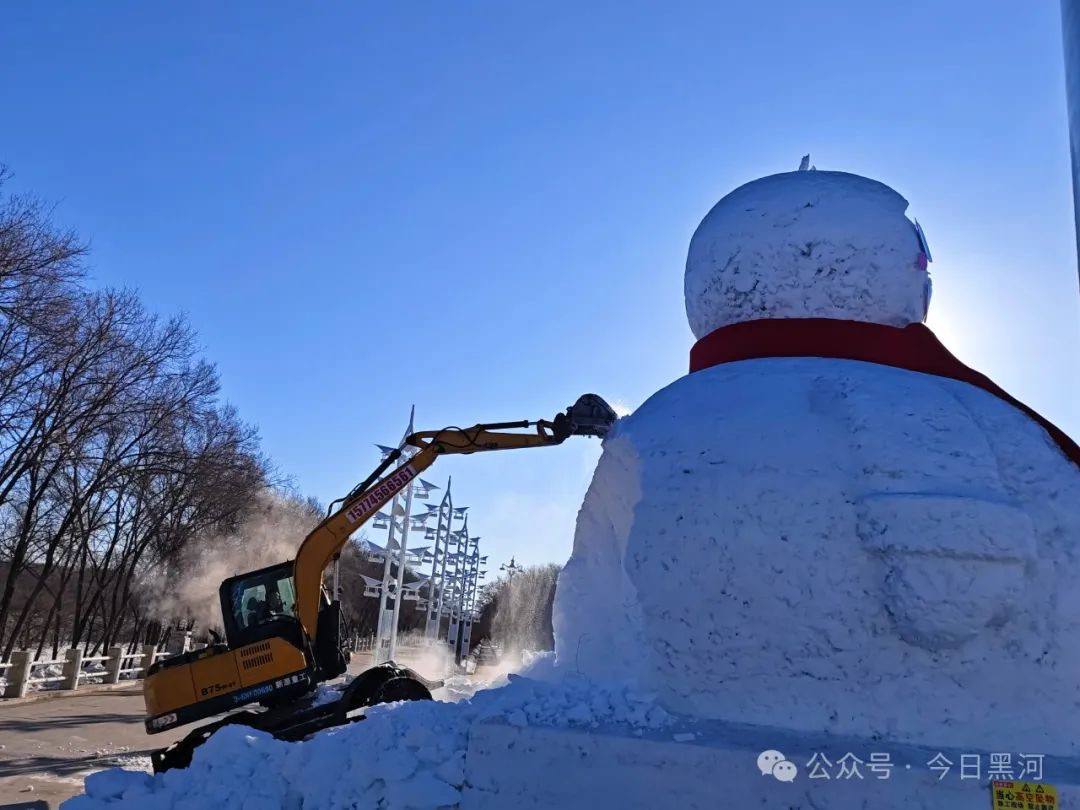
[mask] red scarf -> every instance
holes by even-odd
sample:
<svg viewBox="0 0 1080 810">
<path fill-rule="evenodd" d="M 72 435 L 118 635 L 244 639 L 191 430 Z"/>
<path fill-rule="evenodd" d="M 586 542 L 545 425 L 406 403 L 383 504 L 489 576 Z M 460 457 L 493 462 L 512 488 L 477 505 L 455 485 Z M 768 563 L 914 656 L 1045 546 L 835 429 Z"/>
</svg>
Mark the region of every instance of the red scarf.
<svg viewBox="0 0 1080 810">
<path fill-rule="evenodd" d="M 902 328 L 847 320 L 809 318 L 805 319 L 767 319 L 742 322 L 719 328 L 695 343 L 690 352 L 690 371 L 695 372 L 723 363 L 754 359 L 781 357 L 817 357 L 863 361 L 958 380 L 983 389 L 1019 409 L 1040 424 L 1069 459 L 1080 467 L 1080 447 L 1064 432 L 1031 408 L 1011 396 L 988 378 L 963 364 L 945 348 L 930 329 L 919 323 Z"/>
</svg>

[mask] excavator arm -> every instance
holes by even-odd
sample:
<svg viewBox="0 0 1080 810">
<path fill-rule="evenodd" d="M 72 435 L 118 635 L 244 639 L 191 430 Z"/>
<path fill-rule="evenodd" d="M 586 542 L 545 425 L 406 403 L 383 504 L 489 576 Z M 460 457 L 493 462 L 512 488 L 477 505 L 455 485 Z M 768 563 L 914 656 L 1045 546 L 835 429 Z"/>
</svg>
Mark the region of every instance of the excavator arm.
<svg viewBox="0 0 1080 810">
<path fill-rule="evenodd" d="M 527 421 L 481 424 L 468 428 L 449 427 L 441 430 L 412 433 L 403 443 L 416 451 L 410 456 L 400 448 L 391 453 L 368 478 L 347 495 L 341 504 L 304 539 L 297 553 L 294 570 L 297 615 L 308 637 L 314 642 L 318 629 L 318 616 L 323 573 L 331 561 L 341 550 L 351 535 L 442 455 L 559 445 L 571 435 L 605 436 L 617 417 L 603 398 L 587 393 L 552 420 Z"/>
</svg>

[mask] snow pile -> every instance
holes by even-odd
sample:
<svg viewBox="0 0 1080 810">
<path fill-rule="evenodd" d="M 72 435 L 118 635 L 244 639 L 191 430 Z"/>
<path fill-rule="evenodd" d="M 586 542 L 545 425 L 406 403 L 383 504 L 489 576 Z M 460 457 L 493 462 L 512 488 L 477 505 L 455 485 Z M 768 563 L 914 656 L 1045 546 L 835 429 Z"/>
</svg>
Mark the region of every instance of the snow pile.
<svg viewBox="0 0 1080 810">
<path fill-rule="evenodd" d="M 804 171 L 769 176 L 746 184 L 724 197 L 705 217 L 691 240 L 684 281 L 687 313 L 694 335 L 699 338 L 725 325 L 763 318 L 835 318 L 902 326 L 925 319 L 930 287 L 922 244 L 913 223 L 903 215 L 909 203 L 893 189 L 876 181 L 844 172 Z"/>
<path fill-rule="evenodd" d="M 627 679 L 657 693 L 660 704 L 679 714 L 784 727 L 964 746 L 1065 753 L 1076 751 L 1075 730 L 1080 724 L 1075 677 L 1080 667 L 1080 473 L 1027 415 L 980 389 L 955 381 L 866 363 L 810 358 L 752 360 L 716 366 L 684 377 L 654 395 L 609 434 L 578 520 L 573 556 L 560 577 L 554 610 L 558 663 L 596 680 Z"/>
<path fill-rule="evenodd" d="M 470 700 L 458 703 L 428 702 L 390 704 L 370 709 L 366 721 L 320 733 L 302 743 L 284 743 L 266 734 L 237 726 L 223 728 L 196 751 L 191 767 L 157 776 L 116 769 L 92 775 L 86 779 L 86 794 L 63 804 L 64 810 L 100 810 L 104 808 L 146 808 L 174 810 L 215 806 L 336 810 L 340 808 L 433 808 L 457 805 L 461 796 L 468 736 L 474 723 L 498 719 L 513 726 L 620 727 L 637 732 L 665 728 L 673 719 L 647 696 L 623 688 L 597 685 L 578 677 L 553 672 L 549 655 L 530 672 L 547 680 L 511 676 L 506 687 L 481 691 Z"/>
</svg>

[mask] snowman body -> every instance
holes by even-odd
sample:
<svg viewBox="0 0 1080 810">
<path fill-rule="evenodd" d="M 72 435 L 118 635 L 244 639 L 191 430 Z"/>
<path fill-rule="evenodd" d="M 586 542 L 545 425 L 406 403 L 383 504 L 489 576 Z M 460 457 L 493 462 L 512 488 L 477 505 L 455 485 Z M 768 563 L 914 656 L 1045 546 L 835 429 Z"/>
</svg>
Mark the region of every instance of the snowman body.
<svg viewBox="0 0 1080 810">
<path fill-rule="evenodd" d="M 1049 753 L 1073 752 L 1080 713 L 1077 685 L 1080 668 L 1080 597 L 1076 539 L 1080 537 L 1080 475 L 1037 424 L 1008 404 L 965 383 L 866 363 L 808 358 L 734 362 L 690 374 L 660 391 L 620 423 L 608 441 L 579 516 L 574 552 L 558 583 L 555 626 L 558 661 L 595 678 L 632 681 L 674 712 L 707 718 L 961 746 L 976 741 Z"/>
</svg>

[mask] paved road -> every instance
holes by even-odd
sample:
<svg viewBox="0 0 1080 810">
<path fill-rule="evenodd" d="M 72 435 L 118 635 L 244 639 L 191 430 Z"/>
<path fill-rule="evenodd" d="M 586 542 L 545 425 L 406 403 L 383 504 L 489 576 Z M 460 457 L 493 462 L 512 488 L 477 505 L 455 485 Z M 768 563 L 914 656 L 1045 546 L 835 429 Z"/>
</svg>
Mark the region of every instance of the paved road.
<svg viewBox="0 0 1080 810">
<path fill-rule="evenodd" d="M 182 736 L 185 730 L 149 737 L 142 728 L 143 704 L 140 685 L 116 691 L 59 696 L 27 703 L 0 704 L 0 810 L 16 808 L 57 808 L 60 801 L 81 792 L 83 776 L 95 770 L 118 765 L 146 767 L 149 750 L 165 745 Z"/>
<path fill-rule="evenodd" d="M 108 692 L 76 692 L 32 702 L 0 702 L 0 810 L 55 810 L 63 800 L 81 792 L 84 776 L 93 771 L 118 765 L 149 770 L 149 751 L 169 744 L 189 732 L 189 727 L 149 737 L 142 726 L 144 708 L 140 683 L 130 687 Z M 370 660 L 367 655 L 355 655 L 349 671 L 358 672 L 369 666 Z M 411 662 L 407 657 L 403 660 L 429 677 L 439 677 L 420 662 Z"/>
</svg>

